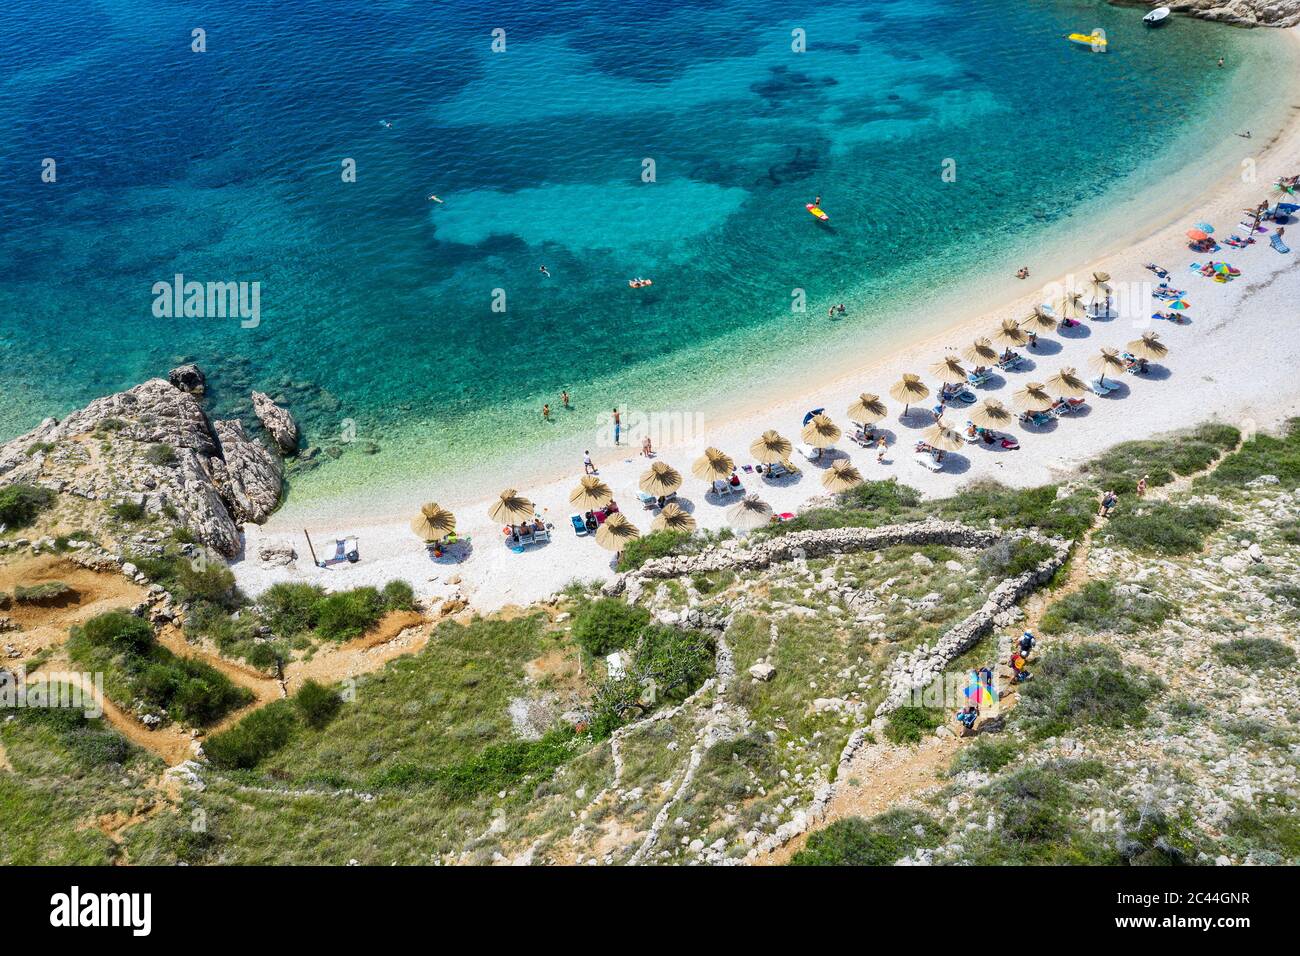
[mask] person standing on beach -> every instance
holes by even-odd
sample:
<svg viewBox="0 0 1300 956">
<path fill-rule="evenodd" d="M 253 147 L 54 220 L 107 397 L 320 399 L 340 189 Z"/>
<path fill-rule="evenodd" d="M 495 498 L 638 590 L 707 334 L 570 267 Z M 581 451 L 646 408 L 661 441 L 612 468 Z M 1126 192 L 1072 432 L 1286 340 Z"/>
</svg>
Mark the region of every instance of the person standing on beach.
<svg viewBox="0 0 1300 956">
<path fill-rule="evenodd" d="M 621 421 L 620 414 L 617 408 L 614 408 L 612 412 L 613 417 L 614 437 L 614 444 L 618 445 L 620 441 L 621 425 Z"/>
<path fill-rule="evenodd" d="M 886 452 L 887 444 L 886 438 L 883 434 L 878 437 L 877 444 L 878 453 L 877 456 L 877 462 L 883 464 Z"/>
<path fill-rule="evenodd" d="M 585 474 L 590 475 L 595 473 L 595 469 L 590 454 L 588 450 L 584 452 L 584 456 L 583 461 Z"/>
</svg>

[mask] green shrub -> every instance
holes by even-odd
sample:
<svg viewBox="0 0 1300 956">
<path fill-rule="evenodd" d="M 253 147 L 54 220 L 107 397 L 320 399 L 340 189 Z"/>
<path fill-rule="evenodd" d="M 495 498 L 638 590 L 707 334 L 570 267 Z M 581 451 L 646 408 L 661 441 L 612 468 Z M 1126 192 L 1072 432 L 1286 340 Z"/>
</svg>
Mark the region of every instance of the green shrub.
<svg viewBox="0 0 1300 956">
<path fill-rule="evenodd" d="M 662 626 L 647 625 L 642 630 L 635 647 L 632 666 L 624 677 L 604 680 L 590 704 L 590 729 L 594 738 L 603 739 L 628 720 L 646 714 L 664 702 L 683 700 L 692 693 L 714 672 L 715 650 L 713 641 L 701 632 Z"/>
<path fill-rule="evenodd" d="M 74 628 L 74 633 L 80 633 L 91 645 L 105 648 L 117 653 L 141 656 L 155 644 L 154 632 L 150 624 L 145 620 L 122 611 L 110 611 L 91 618 L 78 628 Z"/>
<path fill-rule="evenodd" d="M 233 573 L 221 560 L 206 559 L 198 561 L 181 560 L 176 563 L 173 590 L 182 601 L 205 601 L 230 610 L 238 608 L 244 601 L 237 590 Z"/>
<path fill-rule="evenodd" d="M 1296 662 L 1296 653 L 1292 648 L 1278 641 L 1268 638 L 1235 638 L 1215 644 L 1211 651 L 1224 663 L 1231 666 L 1258 670 L 1289 667 Z"/>
<path fill-rule="evenodd" d="M 615 598 L 600 598 L 579 609 L 572 626 L 572 635 L 575 642 L 592 656 L 605 656 L 614 651 L 632 646 L 651 619 L 648 611 Z"/>
<path fill-rule="evenodd" d="M 1161 438 L 1123 442 L 1082 466 L 1081 471 L 1091 476 L 1098 488 L 1114 490 L 1122 495 L 1135 492 L 1137 480 L 1147 474 L 1149 487 L 1158 487 L 1167 484 L 1179 476 L 1187 476 L 1207 468 L 1222 454 L 1235 448 L 1241 436 L 1236 427 L 1220 424 L 1206 424 L 1191 431 Z"/>
<path fill-rule="evenodd" d="M 1156 595 L 1138 590 L 1132 586 L 1118 586 L 1106 581 L 1091 581 L 1079 590 L 1060 599 L 1049 606 L 1041 621 L 1040 628 L 1044 633 L 1053 634 L 1075 631 L 1087 634 L 1102 632 L 1129 634 L 1158 627 L 1174 612 L 1174 606 Z"/>
<path fill-rule="evenodd" d="M 1037 528 L 1046 533 L 1070 539 L 1077 539 L 1091 527 L 1096 508 L 1094 497 L 1087 489 L 1080 489 L 1059 498 L 1057 486 L 1049 485 L 1026 489 L 1010 489 L 995 482 L 984 481 L 973 483 L 951 498 L 938 500 L 934 506 L 942 516 L 979 525 L 986 524 L 991 518 L 1005 528 Z"/>
<path fill-rule="evenodd" d="M 1001 541 L 982 552 L 979 559 L 980 566 L 985 572 L 998 577 L 1015 577 L 1035 568 L 1041 563 L 1055 556 L 1055 550 L 1046 543 L 1030 538 L 1017 538 Z"/>
<path fill-rule="evenodd" d="M 364 586 L 352 590 L 329 594 L 319 600 L 315 608 L 316 622 L 315 630 L 323 638 L 336 641 L 346 641 L 361 636 L 378 622 L 384 613 L 384 599 L 374 587 Z"/>
<path fill-rule="evenodd" d="M 101 718 L 87 718 L 82 710 L 66 707 L 28 707 L 12 710 L 11 717 L 21 723 L 45 727 L 53 732 L 61 743 L 70 753 L 79 766 L 87 769 L 105 765 L 123 765 L 130 759 L 133 749 L 131 744 Z M 54 683 L 49 690 L 51 699 L 68 699 L 69 688 Z"/>
<path fill-rule="evenodd" d="M 979 771 L 987 773 L 994 773 L 1014 761 L 1021 752 L 1021 747 L 1018 743 L 1008 740 L 997 740 L 981 737 L 973 743 L 960 749 L 953 760 L 950 769 L 953 774 L 969 771 Z"/>
<path fill-rule="evenodd" d="M 461 801 L 508 789 L 527 777 L 546 776 L 567 760 L 572 753 L 571 743 L 574 739 L 572 732 L 565 728 L 552 731 L 535 741 L 521 740 L 491 746 L 466 761 L 442 768 L 427 768 L 406 764 L 397 764 L 375 775 L 368 784 L 374 789 L 437 786 L 450 800 Z"/>
<path fill-rule="evenodd" d="M 49 489 L 26 484 L 14 484 L 0 489 L 0 524 L 10 529 L 19 529 L 32 524 L 40 513 L 51 505 L 55 498 L 55 493 Z"/>
<path fill-rule="evenodd" d="M 246 689 L 235 685 L 222 673 L 207 663 L 196 658 L 179 657 L 169 654 L 146 667 L 134 686 L 145 700 L 168 713 L 172 718 L 185 724 L 202 726 L 215 721 L 230 711 L 251 701 L 253 695 Z"/>
<path fill-rule="evenodd" d="M 1022 687 L 1021 706 L 1040 736 L 1060 735 L 1081 727 L 1094 726 L 1118 729 L 1140 725 L 1146 718 L 1146 703 L 1163 687 L 1157 679 L 1138 668 L 1125 665 L 1114 649 L 1094 642 L 1056 647 L 1042 659 L 1033 680 Z"/>
<path fill-rule="evenodd" d="M 30 458 L 38 454 L 45 454 L 51 451 L 56 447 L 53 443 L 47 442 L 33 442 L 25 451 L 25 455 Z"/>
<path fill-rule="evenodd" d="M 309 678 L 302 685 L 292 699 L 304 723 L 309 727 L 319 730 L 326 726 L 337 713 L 343 702 L 338 693 Z"/>
<path fill-rule="evenodd" d="M 627 544 L 619 556 L 618 570 L 623 571 L 630 571 L 638 568 L 651 559 L 667 556 L 676 553 L 691 537 L 691 533 L 679 531 L 659 531 L 634 539 Z"/>
<path fill-rule="evenodd" d="M 381 595 L 385 609 L 389 611 L 411 611 L 415 609 L 415 597 L 413 588 L 409 583 L 403 580 L 394 580 L 387 583 L 382 590 Z"/>
<path fill-rule="evenodd" d="M 1281 488 L 1292 489 L 1300 486 L 1300 418 L 1293 418 L 1287 422 L 1280 436 L 1258 434 L 1243 444 L 1239 450 L 1226 456 L 1213 473 L 1195 479 L 1194 487 L 1240 487 L 1265 474 L 1278 476 Z"/>
<path fill-rule="evenodd" d="M 250 713 L 228 730 L 209 737 L 204 743 L 205 754 L 213 765 L 225 769 L 250 769 L 286 745 L 293 736 L 298 726 L 296 710 L 289 700 L 280 700 Z"/>
<path fill-rule="evenodd" d="M 69 585 L 61 581 L 52 581 L 29 586 L 16 585 L 13 594 L 14 603 L 48 606 L 74 600 L 78 593 Z"/>
<path fill-rule="evenodd" d="M 174 465 L 178 460 L 174 449 L 171 445 L 164 443 L 157 443 L 149 446 L 143 455 L 146 461 L 156 466 L 163 467 Z"/>
<path fill-rule="evenodd" d="M 311 631 L 316 627 L 318 606 L 325 594 L 322 588 L 310 584 L 285 582 L 272 585 L 257 600 L 258 612 L 276 635 L 283 637 L 291 637 Z"/>
<path fill-rule="evenodd" d="M 931 734 L 943 721 L 943 714 L 939 711 L 922 707 L 907 706 L 897 708 L 888 715 L 886 728 L 884 732 L 886 738 L 896 744 L 911 744 L 918 743 L 925 737 Z"/>
<path fill-rule="evenodd" d="M 1122 512 L 1110 520 L 1105 535 L 1116 543 L 1136 551 L 1179 555 L 1196 552 L 1203 548 L 1207 537 L 1222 525 L 1227 515 L 1222 509 L 1203 504 L 1180 506 L 1162 501 L 1136 505 L 1132 510 Z"/>
<path fill-rule="evenodd" d="M 857 817 L 841 819 L 810 835 L 804 847 L 791 858 L 790 866 L 890 866 L 920 848 L 935 848 L 945 837 L 945 830 L 925 813 L 909 809 L 897 808 L 868 820 Z"/>
<path fill-rule="evenodd" d="M 1277 854 L 1280 858 L 1278 862 L 1293 864 L 1300 863 L 1300 814 L 1292 807 L 1284 805 L 1278 808 L 1258 809 L 1243 806 L 1231 814 L 1224 826 L 1224 833 L 1245 852 L 1263 850 Z"/>
<path fill-rule="evenodd" d="M 128 522 L 135 522 L 144 519 L 147 513 L 145 506 L 137 501 L 125 500 L 112 505 L 108 510 L 112 515 L 120 520 Z"/>
</svg>

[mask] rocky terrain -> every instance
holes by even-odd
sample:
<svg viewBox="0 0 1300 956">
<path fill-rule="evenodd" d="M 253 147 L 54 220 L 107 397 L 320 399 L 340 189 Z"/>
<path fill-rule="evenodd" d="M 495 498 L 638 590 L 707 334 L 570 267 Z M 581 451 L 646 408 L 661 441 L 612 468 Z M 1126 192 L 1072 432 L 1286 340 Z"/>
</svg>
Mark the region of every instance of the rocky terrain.
<svg viewBox="0 0 1300 956">
<path fill-rule="evenodd" d="M 1204 19 L 1236 25 L 1251 26 L 1289 27 L 1300 25 L 1300 0 L 1110 0 L 1114 5 L 1129 6 L 1145 5 L 1152 8 L 1167 6 L 1175 13 L 1189 15 Z"/>
<path fill-rule="evenodd" d="M 240 420 L 210 420 L 203 407 L 204 375 L 193 365 L 173 369 L 168 379 L 152 379 L 131 389 L 95 401 L 61 420 L 49 418 L 32 431 L 0 446 L 0 487 L 21 484 L 47 488 L 60 495 L 103 504 L 135 506 L 188 530 L 197 542 L 228 558 L 241 552 L 240 524 L 263 521 L 279 505 L 284 469 L 279 455 L 297 447 L 297 427 L 288 411 L 274 405 L 266 395 L 254 392 L 253 402 L 276 451 L 248 434 Z"/>
</svg>

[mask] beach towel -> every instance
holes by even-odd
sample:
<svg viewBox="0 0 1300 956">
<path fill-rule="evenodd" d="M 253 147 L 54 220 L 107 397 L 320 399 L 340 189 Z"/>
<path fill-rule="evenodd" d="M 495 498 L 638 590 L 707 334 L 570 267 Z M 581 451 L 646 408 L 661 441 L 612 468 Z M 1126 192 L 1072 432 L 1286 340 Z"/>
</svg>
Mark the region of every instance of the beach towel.
<svg viewBox="0 0 1300 956">
<path fill-rule="evenodd" d="M 1289 253 L 1290 249 L 1283 242 L 1280 236 L 1275 233 L 1270 237 L 1270 243 L 1275 250 L 1280 253 Z"/>
</svg>

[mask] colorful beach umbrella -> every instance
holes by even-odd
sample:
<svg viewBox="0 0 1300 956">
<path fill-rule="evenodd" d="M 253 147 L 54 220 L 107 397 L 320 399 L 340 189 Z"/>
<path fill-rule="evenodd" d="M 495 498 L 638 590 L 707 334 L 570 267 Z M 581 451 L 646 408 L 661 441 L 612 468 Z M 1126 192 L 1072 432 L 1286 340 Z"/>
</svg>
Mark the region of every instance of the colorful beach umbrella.
<svg viewBox="0 0 1300 956">
<path fill-rule="evenodd" d="M 569 494 L 569 502 L 582 510 L 591 510 L 600 508 L 613 500 L 613 494 L 608 485 L 595 475 L 583 476 L 578 486 Z"/>
<path fill-rule="evenodd" d="M 816 415 L 802 428 L 801 437 L 804 443 L 815 448 L 829 448 L 834 446 L 841 436 L 841 430 L 826 415 Z"/>
<path fill-rule="evenodd" d="M 710 481 L 729 478 L 734 471 L 734 462 L 729 456 L 714 447 L 707 447 L 702 456 L 693 463 L 692 474 L 701 480 Z"/>
<path fill-rule="evenodd" d="M 972 671 L 970 675 L 970 679 L 963 693 L 973 705 L 981 709 L 996 702 L 990 687 L 982 680 L 978 671 Z"/>
<path fill-rule="evenodd" d="M 662 509 L 657 517 L 652 521 L 652 531 L 678 531 L 691 532 L 696 529 L 696 519 L 682 508 L 675 502 L 670 502 Z"/>
<path fill-rule="evenodd" d="M 1194 225 L 1194 228 L 1208 235 L 1212 235 L 1215 231 L 1214 226 L 1206 222 L 1199 222 Z"/>
<path fill-rule="evenodd" d="M 850 405 L 847 411 L 848 418 L 852 421 L 867 425 L 873 424 L 886 416 L 887 412 L 885 405 L 875 393 L 862 393 L 854 403 Z"/>
<path fill-rule="evenodd" d="M 1173 310 L 1182 311 L 1190 308 L 1190 304 L 1185 299 L 1179 298 L 1166 303 L 1166 307 Z"/>
<path fill-rule="evenodd" d="M 765 525 L 770 522 L 773 511 L 772 507 L 754 495 L 749 495 L 727 510 L 728 522 L 734 527 L 741 530 L 751 530 Z"/>
<path fill-rule="evenodd" d="M 863 479 L 858 469 L 849 461 L 845 459 L 839 459 L 834 462 L 831 468 L 822 474 L 822 483 L 827 490 L 837 493 L 846 491 L 862 483 Z"/>
<path fill-rule="evenodd" d="M 519 495 L 515 489 L 511 488 L 501 492 L 498 499 L 489 509 L 488 514 L 491 519 L 502 524 L 512 524 L 531 519 L 534 515 L 535 509 L 533 502 Z"/>
<path fill-rule="evenodd" d="M 757 462 L 764 464 L 774 464 L 788 459 L 793 448 L 792 443 L 774 430 L 768 429 L 750 445 L 750 451 Z"/>
<path fill-rule="evenodd" d="M 623 551 L 627 544 L 641 535 L 639 531 L 620 511 L 608 516 L 604 522 L 600 524 L 596 532 L 596 540 L 599 545 L 611 551 L 618 552 Z"/>
<path fill-rule="evenodd" d="M 424 540 L 430 542 L 442 540 L 455 531 L 456 521 L 453 514 L 435 503 L 428 503 L 421 507 L 421 514 L 411 524 L 412 530 Z"/>
<path fill-rule="evenodd" d="M 1195 229 L 1189 229 L 1186 234 L 1188 238 L 1199 242 L 1209 238 L 1209 234 L 1202 230 L 1193 228 Z"/>
<path fill-rule="evenodd" d="M 653 463 L 647 471 L 641 475 L 638 486 L 641 491 L 658 497 L 670 494 L 676 491 L 681 487 L 683 480 L 681 474 L 665 462 L 659 461 Z"/>
</svg>

